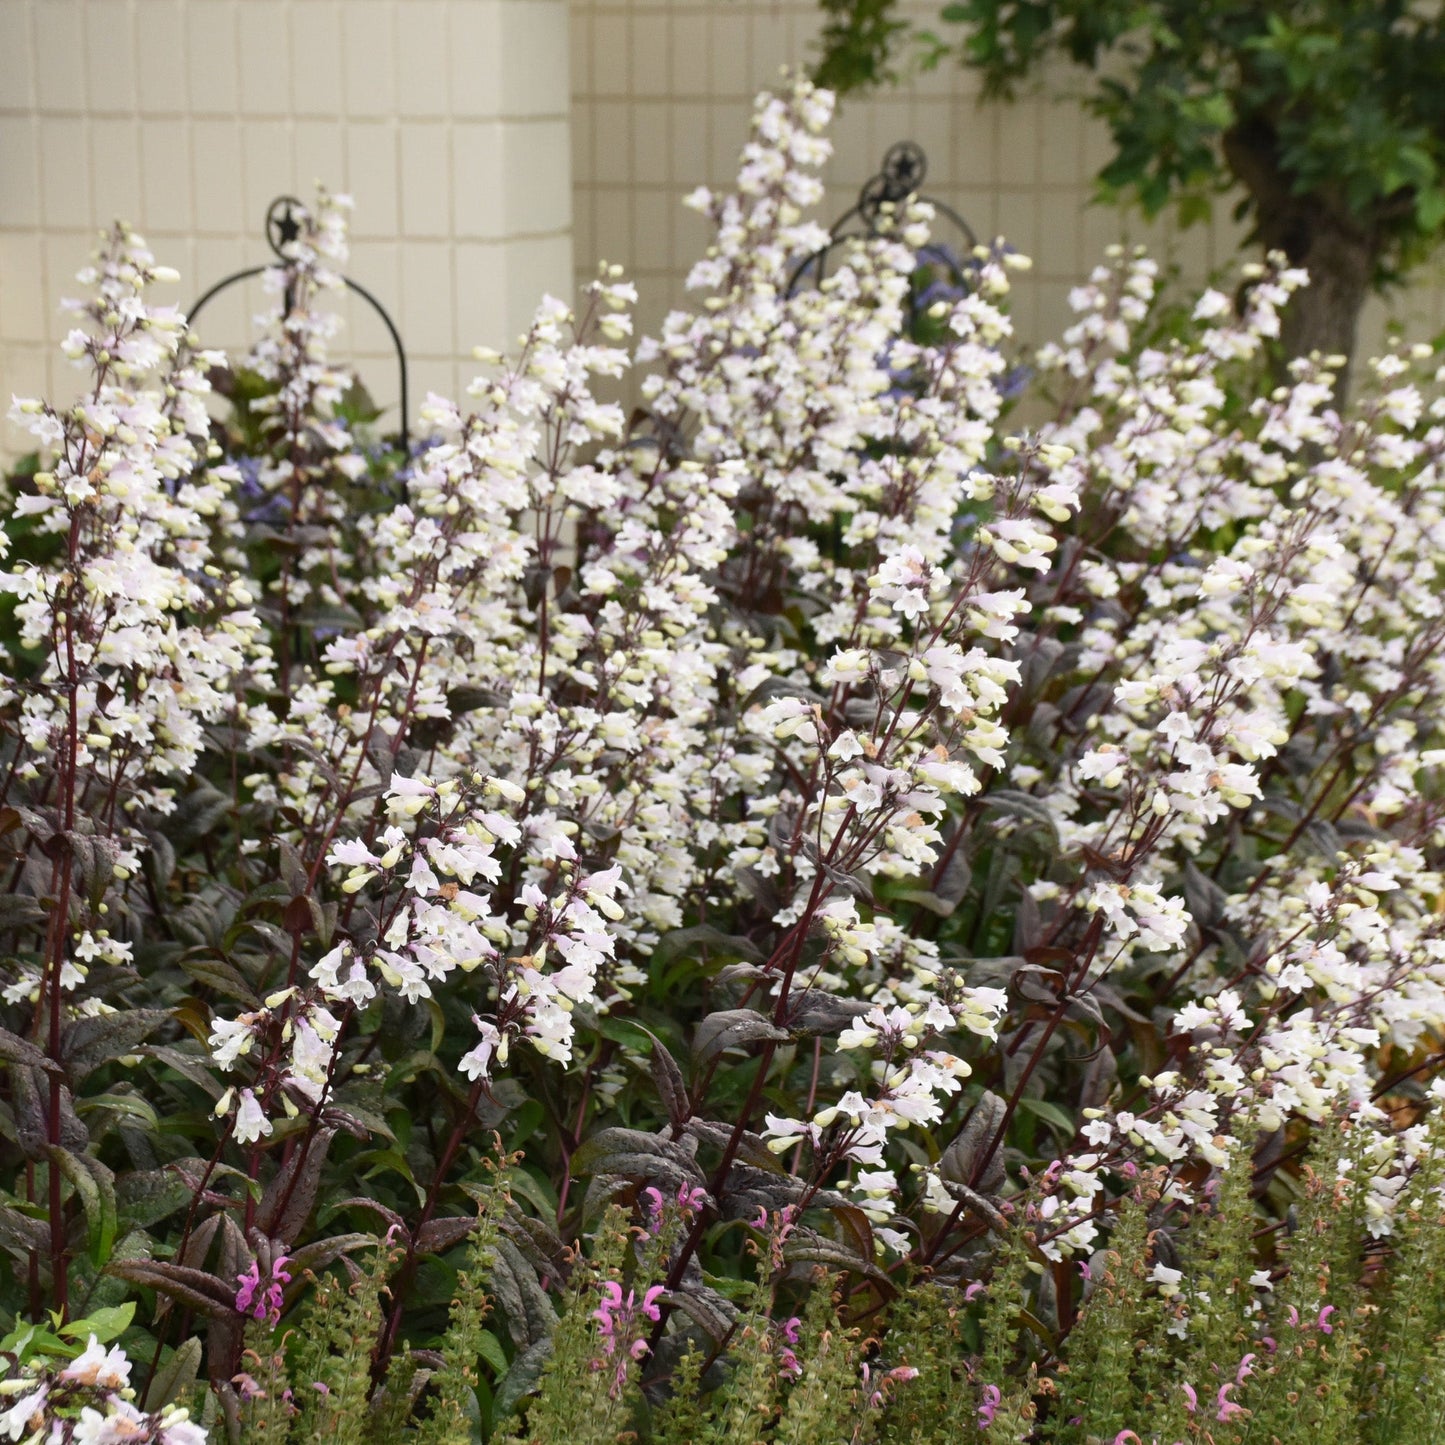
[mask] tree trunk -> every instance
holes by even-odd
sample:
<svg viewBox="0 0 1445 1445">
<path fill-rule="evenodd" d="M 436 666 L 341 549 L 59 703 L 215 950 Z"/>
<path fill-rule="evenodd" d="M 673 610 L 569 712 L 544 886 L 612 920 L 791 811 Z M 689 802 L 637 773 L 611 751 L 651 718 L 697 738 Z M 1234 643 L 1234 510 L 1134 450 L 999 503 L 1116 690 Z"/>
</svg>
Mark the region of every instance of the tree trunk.
<svg viewBox="0 0 1445 1445">
<path fill-rule="evenodd" d="M 1308 269 L 1311 283 L 1289 301 L 1282 318 L 1282 349 L 1286 360 L 1315 352 L 1346 357 L 1345 365 L 1336 370 L 1335 396 L 1343 402 L 1347 394 L 1360 313 L 1371 291 L 1383 242 L 1378 227 L 1350 212 L 1340 200 L 1320 192 L 1296 195 L 1278 164 L 1274 132 L 1259 121 L 1239 126 L 1225 135 L 1224 152 L 1231 169 L 1247 189 L 1255 208 L 1255 238 L 1269 251 L 1282 250 L 1292 264 Z"/>
</svg>

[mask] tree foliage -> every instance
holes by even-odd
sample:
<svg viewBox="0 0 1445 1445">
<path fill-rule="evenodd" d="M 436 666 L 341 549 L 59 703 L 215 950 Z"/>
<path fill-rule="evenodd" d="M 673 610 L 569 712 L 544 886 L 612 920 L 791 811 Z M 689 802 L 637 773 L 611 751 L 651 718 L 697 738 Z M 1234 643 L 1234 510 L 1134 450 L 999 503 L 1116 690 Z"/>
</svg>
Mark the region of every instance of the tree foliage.
<svg viewBox="0 0 1445 1445">
<path fill-rule="evenodd" d="M 1437 81 L 1445 61 L 1445 27 L 1440 7 L 1397 0 L 1292 0 L 1266 5 L 1227 0 L 958 0 L 941 8 L 942 34 L 914 30 L 926 65 L 951 57 L 982 72 L 986 96 L 1009 98 L 1053 56 L 1063 56 L 1093 75 L 1087 104 L 1109 127 L 1115 151 L 1097 178 L 1105 200 L 1136 200 L 1150 216 L 1174 206 L 1184 224 L 1207 217 L 1213 195 L 1241 187 L 1238 218 L 1250 218 L 1255 238 L 1311 269 L 1318 285 L 1316 310 L 1334 314 L 1334 328 L 1311 316 L 1310 302 L 1298 309 L 1294 340 L 1348 352 L 1358 307 L 1370 288 L 1397 282 L 1429 254 L 1445 221 L 1445 95 Z M 897 14 L 896 0 L 823 0 L 827 16 L 820 73 L 827 83 L 844 90 L 870 85 L 888 76 L 888 56 L 906 43 L 910 28 Z"/>
</svg>

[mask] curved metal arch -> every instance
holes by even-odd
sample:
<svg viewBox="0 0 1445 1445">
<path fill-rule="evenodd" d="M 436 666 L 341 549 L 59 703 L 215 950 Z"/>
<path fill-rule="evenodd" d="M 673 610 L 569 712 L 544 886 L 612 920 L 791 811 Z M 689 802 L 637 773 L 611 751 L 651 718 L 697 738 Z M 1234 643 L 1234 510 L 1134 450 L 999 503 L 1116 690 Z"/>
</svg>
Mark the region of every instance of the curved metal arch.
<svg viewBox="0 0 1445 1445">
<path fill-rule="evenodd" d="M 401 336 L 389 313 L 375 295 L 359 283 L 343 275 L 341 279 L 346 287 L 369 303 L 384 325 L 393 343 L 398 363 L 400 416 L 398 434 L 402 451 L 410 456 L 408 364 Z M 283 247 L 296 239 L 300 233 L 300 224 L 295 214 L 305 208 L 295 196 L 283 195 L 272 201 L 267 211 L 265 224 L 268 243 L 281 261 L 287 260 Z M 188 321 L 193 321 L 202 308 L 218 294 L 234 284 L 259 276 L 272 268 L 269 264 L 242 269 L 222 279 L 202 294 L 186 313 Z M 289 310 L 291 299 L 288 292 L 287 305 Z"/>
<path fill-rule="evenodd" d="M 956 210 L 936 198 L 920 194 L 927 171 L 927 157 L 921 146 L 911 140 L 894 143 L 886 152 L 878 172 L 864 184 L 854 205 L 835 221 L 830 230 L 828 243 L 798 264 L 788 281 L 787 295 L 794 295 L 812 269 L 814 285 L 820 285 L 825 278 L 828 258 L 837 247 L 853 237 L 879 234 L 879 221 L 885 206 L 896 205 L 915 195 L 954 224 L 964 237 L 970 252 L 979 244 L 974 231 Z M 943 255 L 936 258 L 948 264 L 960 286 L 967 281 L 962 269 Z M 862 223 L 858 228 L 848 229 L 854 221 Z"/>
</svg>

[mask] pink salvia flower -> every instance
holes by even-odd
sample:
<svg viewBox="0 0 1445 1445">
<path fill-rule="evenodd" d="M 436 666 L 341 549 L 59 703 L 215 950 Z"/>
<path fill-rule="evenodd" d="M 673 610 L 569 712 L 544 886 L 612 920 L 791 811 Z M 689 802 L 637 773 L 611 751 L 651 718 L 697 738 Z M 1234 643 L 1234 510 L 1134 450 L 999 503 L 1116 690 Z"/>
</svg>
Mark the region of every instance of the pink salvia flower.
<svg viewBox="0 0 1445 1445">
<path fill-rule="evenodd" d="M 289 1256 L 281 1255 L 273 1261 L 270 1281 L 262 1288 L 259 1264 L 253 1261 L 249 1270 L 236 1276 L 238 1287 L 235 1302 L 237 1311 L 274 1325 L 279 1322 L 284 1302 L 284 1285 L 291 1282 L 292 1276 L 284 1267 L 289 1261 Z"/>
<path fill-rule="evenodd" d="M 1220 1421 L 1227 1421 L 1237 1414 L 1244 1413 L 1244 1407 L 1231 1401 L 1227 1397 L 1229 1392 L 1236 1388 L 1233 1382 L 1227 1382 L 1220 1386 L 1217 1397 L 1218 1410 L 1215 1418 Z"/>
<path fill-rule="evenodd" d="M 1337 1308 L 1332 1305 L 1327 1305 L 1320 1312 L 1317 1319 L 1317 1325 L 1325 1334 L 1333 1334 L 1333 1326 L 1328 1323 L 1328 1318 Z"/>
<path fill-rule="evenodd" d="M 1197 1411 L 1198 1403 L 1197 1393 L 1193 1386 L 1187 1383 L 1185 1383 L 1180 1386 L 1186 1398 L 1186 1407 L 1189 1412 L 1193 1413 Z"/>
<path fill-rule="evenodd" d="M 250 1312 L 254 1298 L 260 1284 L 259 1265 L 253 1261 L 248 1272 L 236 1275 L 239 1286 L 235 1301 L 235 1309 L 242 1314 Z"/>
<path fill-rule="evenodd" d="M 598 1308 L 592 1312 L 592 1317 L 597 1320 L 604 1356 L 615 1360 L 608 1395 L 614 1399 L 619 1397 L 626 1383 L 629 1360 L 641 1360 L 651 1348 L 640 1334 L 633 1335 L 633 1325 L 639 1315 L 655 1322 L 662 1318 L 657 1301 L 665 1291 L 662 1285 L 648 1287 L 639 1306 L 634 1290 L 625 1294 L 617 1281 L 605 1281 L 602 1286 L 602 1298 Z M 606 1368 L 606 1358 L 592 1361 L 594 1371 Z"/>
<path fill-rule="evenodd" d="M 609 1356 L 615 1353 L 617 1322 L 614 1318 L 614 1312 L 626 1312 L 621 1287 L 616 1281 L 606 1281 L 603 1286 L 603 1299 L 599 1308 L 592 1312 L 592 1317 L 598 1321 L 600 1333 L 603 1337 L 605 1351 Z"/>
<path fill-rule="evenodd" d="M 888 1371 L 880 1378 L 879 1387 L 870 1395 L 870 1405 L 875 1408 L 880 1408 L 886 1403 L 892 1387 L 896 1384 L 916 1378 L 918 1372 L 916 1368 L 905 1366 L 898 1366 Z M 865 1364 L 865 1386 L 867 1379 L 867 1368 Z"/>
<path fill-rule="evenodd" d="M 1236 1385 L 1242 1385 L 1245 1379 L 1254 1373 L 1253 1363 L 1257 1357 L 1254 1353 L 1249 1353 L 1242 1358 L 1236 1374 Z"/>
<path fill-rule="evenodd" d="M 983 1387 L 982 1396 L 982 1402 L 978 1407 L 979 1424 L 981 1429 L 987 1429 L 992 1423 L 1002 1399 L 1001 1389 L 996 1385 L 990 1384 Z"/>
</svg>

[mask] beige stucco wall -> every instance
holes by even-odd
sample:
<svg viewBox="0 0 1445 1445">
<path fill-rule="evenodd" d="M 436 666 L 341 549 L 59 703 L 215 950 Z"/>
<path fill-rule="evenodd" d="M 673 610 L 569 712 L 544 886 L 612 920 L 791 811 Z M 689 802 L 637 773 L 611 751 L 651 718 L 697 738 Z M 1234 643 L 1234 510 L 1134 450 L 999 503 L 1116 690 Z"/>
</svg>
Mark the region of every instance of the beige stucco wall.
<svg viewBox="0 0 1445 1445">
<path fill-rule="evenodd" d="M 753 95 L 776 81 L 780 65 L 809 60 L 820 20 L 816 0 L 573 0 L 573 127 L 575 246 L 579 276 L 590 275 L 595 257 L 621 262 L 637 272 L 643 295 L 642 320 L 652 325 L 684 296 L 682 278 L 705 242 L 700 222 L 677 203 L 696 183 L 725 184 L 746 131 Z M 1223 200 L 1212 223 L 1182 232 L 1089 204 L 1093 176 L 1110 154 L 1107 130 L 1079 106 L 1081 76 L 1062 66 L 1035 90 L 1011 104 L 979 106 L 974 76 L 946 65 L 869 98 L 845 101 L 834 132 L 835 155 L 828 170 L 827 222 L 848 208 L 892 141 L 907 138 L 923 144 L 931 164 L 925 189 L 959 210 L 984 238 L 1000 234 L 1035 260 L 1034 271 L 1018 283 L 1013 307 L 1018 335 L 1026 343 L 1049 339 L 1068 321 L 1067 294 L 1114 240 L 1142 241 L 1195 285 L 1235 257 L 1239 236 Z M 1389 305 L 1372 302 L 1365 329 L 1366 345 L 1378 345 L 1387 311 L 1402 316 L 1413 336 L 1430 336 L 1445 327 L 1445 289 L 1429 278 Z M 934 25 L 942 0 L 918 0 L 904 9 Z"/>
<path fill-rule="evenodd" d="M 280 192 L 310 195 L 315 179 L 355 197 L 352 275 L 392 309 L 412 359 L 414 399 L 433 388 L 453 394 L 470 379 L 472 346 L 508 344 L 544 290 L 565 293 L 572 275 L 567 0 L 0 0 L 0 398 L 17 393 L 69 395 L 76 377 L 54 346 L 69 326 L 56 305 L 94 245 L 96 230 L 121 215 L 142 231 L 160 258 L 183 272 L 174 299 L 185 305 L 225 274 L 270 259 L 261 230 L 266 204 Z M 395 400 L 394 374 L 385 333 L 362 306 L 352 306 L 351 351 L 380 400 Z M 264 295 L 254 282 L 207 306 L 199 330 L 209 344 L 245 342 Z"/>
</svg>

